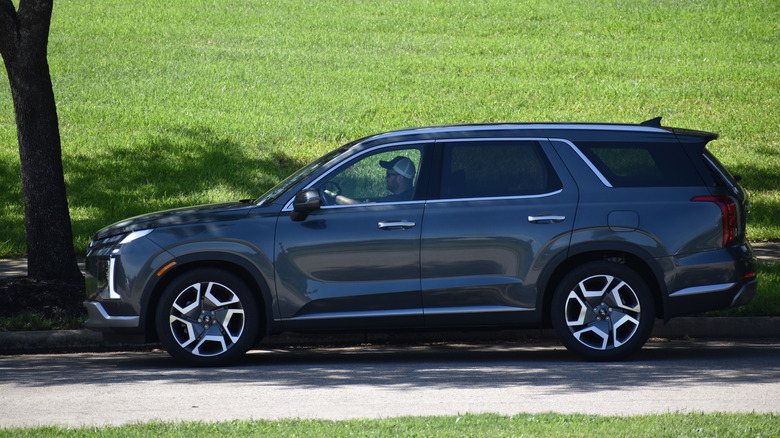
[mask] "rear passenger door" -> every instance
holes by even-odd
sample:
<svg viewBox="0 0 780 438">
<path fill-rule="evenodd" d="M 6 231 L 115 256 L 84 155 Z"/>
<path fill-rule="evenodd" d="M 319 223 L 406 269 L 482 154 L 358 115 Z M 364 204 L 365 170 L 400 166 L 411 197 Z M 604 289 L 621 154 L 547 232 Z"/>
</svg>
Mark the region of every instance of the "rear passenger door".
<svg viewBox="0 0 780 438">
<path fill-rule="evenodd" d="M 421 281 L 425 323 L 430 326 L 464 325 L 496 325 L 526 322 L 538 318 L 536 280 L 545 261 L 559 252 L 567 250 L 575 213 L 578 194 L 575 183 L 547 140 L 476 139 L 437 142 L 437 156 L 440 167 L 434 177 L 438 184 L 425 208 L 421 241 Z"/>
</svg>

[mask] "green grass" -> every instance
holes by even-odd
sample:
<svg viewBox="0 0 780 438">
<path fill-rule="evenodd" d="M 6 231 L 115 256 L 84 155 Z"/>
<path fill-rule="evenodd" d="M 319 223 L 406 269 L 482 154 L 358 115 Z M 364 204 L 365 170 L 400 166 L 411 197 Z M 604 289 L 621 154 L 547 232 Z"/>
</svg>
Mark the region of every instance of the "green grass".
<svg viewBox="0 0 780 438">
<path fill-rule="evenodd" d="M 64 314 L 54 317 L 31 311 L 26 311 L 10 317 L 0 316 L 0 332 L 11 331 L 26 331 L 49 330 L 64 330 L 83 329 L 86 316 L 80 314 L 76 315 Z"/>
<path fill-rule="evenodd" d="M 155 423 L 103 428 L 69 428 L 49 427 L 0 430 L 0 437 L 11 436 L 18 438 L 44 436 L 75 437 L 209 437 L 213 436 L 236 437 L 272 436 L 277 437 L 530 437 L 553 437 L 558 438 L 604 436 L 635 437 L 733 437 L 737 438 L 774 437 L 780 435 L 780 419 L 773 414 L 703 414 L 693 413 L 622 417 L 608 417 L 587 415 L 527 414 L 504 416 L 489 414 L 431 417 L 409 417 L 372 420 L 366 419 L 342 421 L 313 420 L 247 421 L 215 423 Z"/>
<path fill-rule="evenodd" d="M 771 264 L 762 264 L 758 265 L 759 286 L 756 296 L 748 305 L 731 311 L 731 316 L 780 316 L 780 262 Z"/>
<path fill-rule="evenodd" d="M 747 317 L 770 316 L 780 316 L 780 262 L 769 264 L 761 263 L 757 265 L 758 287 L 755 297 L 746 305 L 739 307 L 722 311 L 710 312 L 706 315 L 713 316 L 732 316 Z"/>
<path fill-rule="evenodd" d="M 443 123 L 513 121 L 590 121 L 637 122 L 661 115 L 667 125 L 716 131 L 722 135 L 711 147 L 733 172 L 741 174 L 752 199 L 750 239 L 780 239 L 780 94 L 780 3 L 773 1 L 638 0 L 634 2 L 583 0 L 569 2 L 496 0 L 487 2 L 467 1 L 292 0 L 281 2 L 167 1 L 69 0 L 56 2 L 50 37 L 49 58 L 59 112 L 64 162 L 77 251 L 83 253 L 93 232 L 124 217 L 172 207 L 256 197 L 300 165 L 349 140 L 389 129 Z M 8 86 L 0 94 L 0 256 L 21 256 L 25 251 L 16 131 Z"/>
<path fill-rule="evenodd" d="M 724 316 L 747 317 L 774 316 L 780 316 L 780 262 L 771 264 L 759 263 L 757 267 L 758 283 L 758 288 L 755 296 L 747 305 L 725 310 L 710 312 L 706 313 L 706 316 Z"/>
</svg>

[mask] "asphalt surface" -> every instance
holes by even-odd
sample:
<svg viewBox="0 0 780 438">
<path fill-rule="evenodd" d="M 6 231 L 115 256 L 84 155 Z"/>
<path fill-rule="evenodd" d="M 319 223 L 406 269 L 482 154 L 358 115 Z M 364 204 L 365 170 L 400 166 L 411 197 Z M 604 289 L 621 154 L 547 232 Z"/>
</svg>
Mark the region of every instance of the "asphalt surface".
<svg viewBox="0 0 780 438">
<path fill-rule="evenodd" d="M 269 337 L 262 342 L 261 347 L 274 348 L 289 346 L 381 344 L 418 344 L 444 342 L 491 342 L 523 339 L 532 340 L 551 340 L 556 338 L 552 330 L 520 330 L 461 332 L 411 332 L 389 333 L 364 333 L 341 335 L 302 335 L 288 334 Z M 660 320 L 656 322 L 652 337 L 666 339 L 763 339 L 780 340 L 780 317 L 680 317 L 665 323 Z M 0 332 L 0 354 L 36 354 L 58 352 L 120 351 L 137 349 L 140 347 L 105 341 L 100 333 L 87 330 L 58 330 L 60 331 Z M 757 259 L 763 263 L 774 263 L 780 261 L 780 242 L 758 242 L 752 244 Z M 0 278 L 26 275 L 26 259 L 0 259 Z M 140 346 L 147 349 L 155 346 Z M 83 259 L 80 263 L 83 270 Z"/>
<path fill-rule="evenodd" d="M 549 342 L 412 346 L 253 350 L 237 366 L 212 368 L 181 368 L 161 351 L 0 356 L 0 428 L 48 425 L 73 426 L 143 423 L 156 420 L 168 422 L 298 418 L 339 420 L 343 419 L 476 413 L 518 414 L 551 412 L 617 416 L 676 413 L 780 413 L 780 343 L 765 341 L 651 341 L 636 355 L 626 362 L 595 363 L 579 361 L 556 343 Z"/>
<path fill-rule="evenodd" d="M 85 330 L 0 333 L 0 431 L 8 427 L 114 425 L 154 421 L 225 421 L 243 419 L 317 418 L 321 419 L 378 418 L 427 415 L 456 415 L 486 412 L 504 414 L 557 412 L 599 415 L 632 415 L 703 412 L 780 413 L 780 318 L 692 317 L 657 323 L 652 337 L 643 349 L 626 362 L 596 364 L 579 360 L 559 344 L 550 330 L 352 334 L 335 336 L 277 336 L 268 338 L 235 366 L 215 368 L 182 368 L 155 345 L 133 346 L 106 343 L 99 333 Z M 23 260 L 0 260 L 0 277 L 26 275 L 26 265 Z M 780 260 L 780 243 L 756 246 L 756 256 L 771 264 Z"/>
</svg>

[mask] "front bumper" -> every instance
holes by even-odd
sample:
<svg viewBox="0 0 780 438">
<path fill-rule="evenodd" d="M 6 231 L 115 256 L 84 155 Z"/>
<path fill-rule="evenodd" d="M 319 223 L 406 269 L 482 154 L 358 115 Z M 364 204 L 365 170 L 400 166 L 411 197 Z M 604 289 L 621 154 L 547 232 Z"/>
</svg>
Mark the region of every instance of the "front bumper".
<svg viewBox="0 0 780 438">
<path fill-rule="evenodd" d="M 83 304 L 89 315 L 85 323 L 86 328 L 105 333 L 124 333 L 143 334 L 146 328 L 142 297 L 149 278 L 155 278 L 152 274 L 155 264 L 168 259 L 170 255 L 163 251 L 146 236 L 151 232 L 146 231 L 111 237 L 91 243 L 86 259 L 85 268 L 86 299 Z"/>
<path fill-rule="evenodd" d="M 101 303 L 97 301 L 86 300 L 83 303 L 88 313 L 88 317 L 85 322 L 85 326 L 90 329 L 98 331 L 109 331 L 115 329 L 138 328 L 140 324 L 140 316 L 113 316 L 109 314 Z"/>
</svg>

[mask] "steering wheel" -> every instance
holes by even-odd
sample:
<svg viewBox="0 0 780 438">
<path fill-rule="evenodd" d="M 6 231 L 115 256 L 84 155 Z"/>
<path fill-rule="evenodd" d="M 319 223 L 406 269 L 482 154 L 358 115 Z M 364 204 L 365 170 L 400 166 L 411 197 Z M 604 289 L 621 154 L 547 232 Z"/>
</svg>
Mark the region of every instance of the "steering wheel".
<svg viewBox="0 0 780 438">
<path fill-rule="evenodd" d="M 321 190 L 321 194 L 324 200 L 326 205 L 336 205 L 336 197 L 341 194 L 342 190 L 341 186 L 337 182 L 333 181 L 327 181 L 323 186 Z"/>
</svg>

